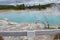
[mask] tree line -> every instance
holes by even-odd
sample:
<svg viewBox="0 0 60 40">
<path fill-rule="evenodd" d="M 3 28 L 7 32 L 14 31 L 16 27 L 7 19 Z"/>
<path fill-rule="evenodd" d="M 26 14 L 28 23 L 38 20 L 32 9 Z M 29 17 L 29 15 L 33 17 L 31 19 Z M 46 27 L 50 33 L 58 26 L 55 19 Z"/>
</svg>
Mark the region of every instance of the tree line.
<svg viewBox="0 0 60 40">
<path fill-rule="evenodd" d="M 42 9 L 46 9 L 47 7 L 51 7 L 53 3 L 49 4 L 43 5 L 38 4 L 40 5 L 27 6 L 24 5 L 24 4 L 13 6 L 15 5 L 0 5 L 0 10 L 10 10 L 11 9 L 16 10 L 20 10 L 31 9 L 37 9 L 41 10 Z"/>
</svg>

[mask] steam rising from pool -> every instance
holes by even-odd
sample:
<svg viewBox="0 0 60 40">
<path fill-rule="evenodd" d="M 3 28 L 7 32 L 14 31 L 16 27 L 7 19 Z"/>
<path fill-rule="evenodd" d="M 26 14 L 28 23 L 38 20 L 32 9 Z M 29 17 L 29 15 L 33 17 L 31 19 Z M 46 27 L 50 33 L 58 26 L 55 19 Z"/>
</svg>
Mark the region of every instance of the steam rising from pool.
<svg viewBox="0 0 60 40">
<path fill-rule="evenodd" d="M 42 23 L 46 23 L 47 20 L 49 24 L 52 25 L 60 25 L 60 6 L 59 8 L 60 5 L 59 4 L 55 4 L 50 8 L 48 8 L 44 10 L 25 10 L 17 11 L 11 10 L 7 12 L 1 12 L 0 14 L 0 18 L 8 18 L 9 20 L 9 21 L 22 23 L 26 22 L 31 23 L 33 23 L 38 20 Z"/>
</svg>

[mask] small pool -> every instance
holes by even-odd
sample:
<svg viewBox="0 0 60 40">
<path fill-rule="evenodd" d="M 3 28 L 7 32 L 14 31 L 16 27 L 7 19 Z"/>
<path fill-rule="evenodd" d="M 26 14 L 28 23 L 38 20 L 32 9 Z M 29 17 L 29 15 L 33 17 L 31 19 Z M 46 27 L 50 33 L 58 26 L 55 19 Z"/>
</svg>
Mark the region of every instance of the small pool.
<svg viewBox="0 0 60 40">
<path fill-rule="evenodd" d="M 34 13 L 7 13 L 5 14 L 1 13 L 0 16 L 0 18 L 8 18 L 9 20 L 9 21 L 21 23 L 27 22 L 30 23 L 34 23 L 35 21 L 40 20 L 40 22 L 46 23 L 46 21 L 48 21 L 50 25 L 60 25 L 60 16 L 56 16 L 48 15 L 44 15 L 42 12 L 41 14 L 39 13 L 40 14 Z"/>
</svg>

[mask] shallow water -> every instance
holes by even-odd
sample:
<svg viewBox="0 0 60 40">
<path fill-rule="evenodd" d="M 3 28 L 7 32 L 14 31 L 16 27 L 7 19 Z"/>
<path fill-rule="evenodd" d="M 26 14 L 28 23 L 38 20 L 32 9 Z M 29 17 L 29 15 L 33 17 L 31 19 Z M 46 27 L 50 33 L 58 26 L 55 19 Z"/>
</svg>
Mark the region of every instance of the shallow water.
<svg viewBox="0 0 60 40">
<path fill-rule="evenodd" d="M 8 18 L 9 20 L 9 21 L 21 23 L 28 22 L 29 23 L 33 23 L 37 21 L 38 20 L 40 21 L 38 22 L 45 23 L 48 21 L 48 23 L 51 25 L 55 25 L 53 26 L 58 25 L 60 25 L 60 15 L 56 16 L 52 15 L 48 15 L 41 13 L 37 12 L 37 13 L 30 12 L 32 13 L 25 12 L 27 13 L 22 12 L 24 13 L 18 12 L 9 12 L 5 13 L 0 13 L 0 18 Z"/>
</svg>

